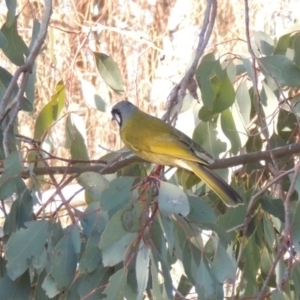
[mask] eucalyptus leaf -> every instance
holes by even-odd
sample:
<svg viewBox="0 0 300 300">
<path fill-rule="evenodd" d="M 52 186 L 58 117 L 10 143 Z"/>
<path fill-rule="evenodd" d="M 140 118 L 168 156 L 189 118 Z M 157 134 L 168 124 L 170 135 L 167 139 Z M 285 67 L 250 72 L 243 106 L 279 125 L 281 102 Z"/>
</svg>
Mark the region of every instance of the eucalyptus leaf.
<svg viewBox="0 0 300 300">
<path fill-rule="evenodd" d="M 232 153 L 236 155 L 240 149 L 241 145 L 241 143 L 236 126 L 231 112 L 228 108 L 227 110 L 223 111 L 221 115 L 221 125 L 223 132 L 229 140 L 231 143 L 231 149 Z"/>
<path fill-rule="evenodd" d="M 102 253 L 103 265 L 107 267 L 108 266 L 114 266 L 123 260 L 124 257 L 126 252 L 129 247 L 133 242 L 137 236 L 138 233 L 133 233 L 129 232 L 125 234 L 121 237 L 121 238 L 106 248 L 102 250 Z M 101 246 L 101 241 L 100 244 Z"/>
<path fill-rule="evenodd" d="M 94 52 L 95 62 L 96 60 L 96 66 L 101 76 L 108 86 L 113 89 L 116 93 L 120 94 L 124 92 L 124 87 L 122 77 L 119 69 L 117 65 L 113 60 L 112 58 L 107 55 L 103 53 L 100 53 Z"/>
<path fill-rule="evenodd" d="M 189 204 L 187 196 L 178 186 L 168 183 L 169 182 L 160 181 L 160 185 L 158 197 L 158 201 L 159 211 L 165 216 L 170 216 L 173 214 L 181 214 L 182 216 L 186 216 L 189 214 L 190 210 Z"/>
<path fill-rule="evenodd" d="M 107 211 L 112 211 L 114 212 L 123 207 L 129 202 L 132 185 L 135 179 L 132 177 L 120 177 L 110 182 L 109 188 L 103 191 L 101 198 L 101 208 Z"/>
<path fill-rule="evenodd" d="M 103 176 L 97 172 L 85 172 L 81 174 L 80 174 L 78 178 L 78 183 L 87 191 L 94 201 L 100 201 L 101 196 L 103 191 L 108 188 L 109 185 L 109 181 Z"/>
<path fill-rule="evenodd" d="M 107 299 L 118 299 L 122 296 L 123 292 L 122 292 L 124 289 L 126 285 L 127 273 L 126 268 L 124 268 L 119 270 L 110 277 L 109 282 L 107 286 L 104 291 L 104 292 L 107 296 Z"/>
<path fill-rule="evenodd" d="M 261 72 L 268 78 L 270 76 L 276 80 L 280 87 L 290 86 L 291 87 L 300 87 L 300 69 L 290 60 L 284 55 L 275 55 L 259 58 L 258 57 L 258 62 L 261 67 Z"/>
<path fill-rule="evenodd" d="M 28 268 L 32 260 L 37 259 L 42 255 L 45 245 L 48 234 L 50 223 L 46 221 L 32 221 L 26 223 L 27 229 L 22 228 L 11 236 L 5 248 L 5 255 L 8 262 L 7 266 L 6 266 L 9 277 L 14 280 L 23 274 Z"/>
<path fill-rule="evenodd" d="M 64 84 L 61 80 L 56 86 L 55 90 L 56 90 L 55 94 L 52 95 L 50 100 L 43 108 L 40 112 L 37 118 L 35 123 L 34 134 L 34 138 L 37 139 L 41 140 L 45 139 L 45 137 L 49 130 L 51 125 L 58 119 L 64 106 L 65 102 L 65 86 Z"/>
<path fill-rule="evenodd" d="M 69 286 L 73 280 L 75 274 L 77 262 L 77 257 L 74 246 L 71 234 L 66 234 L 58 243 L 55 247 L 52 258 L 51 270 L 51 274 L 56 283 L 57 288 L 62 291 L 65 291 Z"/>
<path fill-rule="evenodd" d="M 146 290 L 148 282 L 149 270 L 150 253 L 148 248 L 144 243 L 142 239 L 140 242 L 139 249 L 136 260 L 136 276 L 138 291 L 138 295 L 137 299 L 138 299 L 142 300 L 143 298 L 144 291 Z"/>
<path fill-rule="evenodd" d="M 27 46 L 21 36 L 19 35 L 18 30 L 17 24 L 18 16 L 16 16 L 11 18 L 12 20 L 11 24 L 7 22 L 3 24 L 1 28 L 1 32 L 5 37 L 8 43 L 8 44 L 4 49 L 3 47 L 3 52 L 11 62 L 18 66 L 21 66 L 25 61 L 25 56 L 27 56 L 29 52 L 29 50 Z"/>
</svg>

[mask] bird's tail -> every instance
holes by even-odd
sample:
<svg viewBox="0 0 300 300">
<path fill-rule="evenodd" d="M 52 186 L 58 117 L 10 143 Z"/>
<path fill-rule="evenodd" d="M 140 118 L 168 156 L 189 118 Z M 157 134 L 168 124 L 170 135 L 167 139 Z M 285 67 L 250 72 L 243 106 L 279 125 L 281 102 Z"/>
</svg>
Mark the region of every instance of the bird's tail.
<svg viewBox="0 0 300 300">
<path fill-rule="evenodd" d="M 236 206 L 243 203 L 243 201 L 239 194 L 220 177 L 206 166 L 205 165 L 201 165 L 193 162 L 188 162 L 189 166 L 195 174 L 196 175 L 202 180 L 216 193 L 225 204 L 230 207 L 235 206 Z"/>
</svg>

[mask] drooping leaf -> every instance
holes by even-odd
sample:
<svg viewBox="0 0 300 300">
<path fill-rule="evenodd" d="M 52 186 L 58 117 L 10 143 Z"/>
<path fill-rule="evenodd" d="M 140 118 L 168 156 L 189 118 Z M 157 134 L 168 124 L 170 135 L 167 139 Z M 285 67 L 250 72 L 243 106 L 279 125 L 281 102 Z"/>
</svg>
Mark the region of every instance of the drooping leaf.
<svg viewBox="0 0 300 300">
<path fill-rule="evenodd" d="M 103 191 L 101 198 L 101 205 L 102 209 L 110 212 L 112 211 L 114 212 L 123 207 L 129 202 L 131 189 L 133 183 L 135 179 L 132 177 L 120 177 L 110 182 L 109 188 Z"/>
<path fill-rule="evenodd" d="M 43 108 L 40 112 L 37 118 L 35 123 L 34 136 L 35 139 L 42 140 L 44 139 L 49 130 L 51 125 L 58 119 L 64 106 L 65 100 L 65 87 L 62 81 L 60 81 L 56 86 L 56 93 L 52 95 L 50 100 Z"/>
<path fill-rule="evenodd" d="M 230 141 L 231 143 L 231 149 L 232 153 L 236 155 L 240 149 L 241 145 L 241 143 L 233 117 L 231 112 L 228 108 L 227 110 L 223 111 L 221 115 L 221 124 L 222 130 L 223 132 Z"/>
<path fill-rule="evenodd" d="M 86 192 L 91 196 L 92 201 L 99 201 L 103 191 L 109 186 L 109 181 L 103 176 L 96 172 L 85 172 L 81 174 L 80 174 L 78 178 L 78 182 L 81 186 L 85 188 Z"/>
<path fill-rule="evenodd" d="M 83 121 L 81 117 L 75 113 L 72 113 L 68 115 L 66 123 L 66 133 L 67 147 L 71 149 L 70 150 L 71 156 L 73 160 L 84 160 L 88 161 L 89 159 L 85 134 L 85 126 Z M 90 163 L 86 162 L 85 163 L 81 162 L 77 163 L 74 163 L 74 165 L 86 166 L 91 164 Z"/>
<path fill-rule="evenodd" d="M 201 110 L 205 109 L 211 112 L 211 114 L 215 114 L 220 113 L 230 107 L 234 103 L 235 97 L 235 92 L 226 70 L 226 69 L 223 70 L 219 61 L 202 60 L 196 72 L 196 78 L 201 89 L 203 104 L 205 105 L 201 109 L 199 114 L 200 118 L 208 115 L 201 112 Z"/>
<path fill-rule="evenodd" d="M 118 211 L 112 216 L 103 232 L 99 245 L 99 248 L 103 250 L 107 249 L 109 247 L 118 241 L 125 235 L 128 233 L 125 228 L 123 224 L 123 215 L 128 209 L 128 207 L 124 207 L 126 208 L 121 209 Z"/>
<path fill-rule="evenodd" d="M 236 264 L 233 259 L 234 258 L 230 257 L 221 243 L 217 243 L 215 254 L 213 260 L 211 267 L 211 269 L 215 277 L 218 281 L 218 282 L 222 284 L 226 281 L 230 282 L 234 282 L 236 276 L 235 272 L 236 268 Z"/>
<path fill-rule="evenodd" d="M 109 282 L 107 286 L 104 291 L 104 292 L 107 296 L 106 300 L 107 299 L 118 299 L 122 296 L 125 285 L 126 287 L 127 272 L 126 268 L 124 268 L 119 270 L 110 277 Z"/>
<path fill-rule="evenodd" d="M 189 204 L 187 196 L 178 186 L 162 181 L 160 181 L 160 185 L 158 197 L 158 204 L 160 212 L 165 216 L 170 216 L 173 214 L 180 214 L 183 216 L 187 216 L 190 210 Z"/>
<path fill-rule="evenodd" d="M 298 201 L 294 214 L 292 222 L 292 230 L 293 242 L 295 249 L 299 254 L 300 252 L 300 206 Z"/>
<path fill-rule="evenodd" d="M 285 86 L 294 87 L 300 87 L 300 69 L 290 60 L 284 55 L 275 55 L 259 58 L 258 57 L 258 62 L 261 67 L 261 71 L 265 77 L 270 78 L 271 75 L 276 81 L 280 87 L 287 87 Z"/>
<path fill-rule="evenodd" d="M 217 136 L 217 129 L 216 131 L 217 126 L 215 122 L 211 121 L 207 122 L 200 122 L 195 129 L 193 135 L 193 139 L 202 147 L 215 158 L 218 158 L 219 154 L 225 151 L 226 151 L 226 143 L 222 142 Z"/>
<path fill-rule="evenodd" d="M 120 94 L 124 92 L 124 89 L 122 77 L 119 69 L 117 65 L 113 60 L 112 58 L 107 55 L 103 53 L 100 53 L 94 52 L 94 55 L 96 63 L 97 68 L 101 76 L 108 86 L 113 89 L 116 93 Z"/>
<path fill-rule="evenodd" d="M 150 253 L 148 248 L 144 243 L 142 239 L 140 242 L 139 249 L 136 260 L 136 269 L 135 267 L 137 284 L 138 291 L 138 295 L 137 299 L 143 299 L 143 295 L 145 290 L 146 290 L 148 282 L 149 270 Z"/>
<path fill-rule="evenodd" d="M 274 42 L 272 38 L 269 35 L 262 31 L 258 31 L 254 32 L 254 39 L 259 48 L 260 52 L 264 55 L 272 55 L 275 49 Z"/>
<path fill-rule="evenodd" d="M 83 254 L 80 261 L 79 266 L 79 270 L 82 274 L 89 273 L 90 273 L 96 270 L 97 266 L 101 263 L 102 259 L 101 252 L 98 246 L 99 245 L 100 235 L 96 233 L 94 233 L 94 234 L 90 236 L 88 240 Z"/>
<path fill-rule="evenodd" d="M 77 261 L 77 257 L 74 246 L 71 234 L 66 234 L 58 243 L 55 247 L 52 258 L 51 270 L 51 274 L 56 283 L 57 288 L 62 291 L 66 290 L 72 281 L 73 281 L 76 269 Z"/>
<path fill-rule="evenodd" d="M 215 293 L 214 284 L 214 280 L 211 275 L 210 272 L 208 264 L 205 262 L 203 258 L 202 257 L 198 268 L 196 274 L 196 290 L 198 294 L 198 295 L 202 295 L 203 299 L 214 299 Z"/>
<path fill-rule="evenodd" d="M 18 15 L 11 19 L 14 20 L 10 23 L 12 24 L 6 23 L 5 22 L 1 28 L 1 31 L 4 35 L 8 43 L 8 44 L 4 49 L 3 47 L 3 52 L 11 62 L 18 66 L 21 66 L 25 61 L 25 56 L 27 56 L 29 52 L 28 48 L 27 46 L 18 32 L 17 27 Z"/>
<path fill-rule="evenodd" d="M 81 220 L 81 225 L 83 228 L 83 233 L 87 236 L 89 236 L 94 232 L 101 234 L 106 227 L 106 226 L 108 222 L 108 216 L 106 212 L 100 209 L 100 203 L 98 202 L 94 202 L 90 204 L 89 204 L 84 213 L 84 215 L 82 219 Z"/>
<path fill-rule="evenodd" d="M 4 34 L 0 31 L 0 48 L 3 49 L 7 47 L 8 46 L 8 42 Z"/>
<path fill-rule="evenodd" d="M 50 223 L 46 221 L 32 221 L 27 223 L 26 222 L 27 228 L 25 229 L 21 229 L 12 235 L 9 240 L 5 248 L 5 254 L 7 261 L 8 259 L 7 270 L 8 274 L 11 279 L 14 280 L 24 273 L 30 265 L 32 260 L 37 259 L 41 256 L 45 246 L 47 235 L 49 229 Z"/>
<path fill-rule="evenodd" d="M 12 280 L 7 274 L 0 278 L 0 299 L 6 300 L 12 299 L 17 300 L 30 299 L 30 294 L 31 286 L 29 272 L 25 272 L 21 277 L 14 279 L 16 280 Z"/>
<path fill-rule="evenodd" d="M 204 201 L 201 198 L 188 196 L 190 197 L 188 197 L 191 209 L 189 214 L 187 217 L 187 219 L 193 222 L 215 223 L 216 223 L 217 219 L 213 211 L 209 205 Z"/>
</svg>

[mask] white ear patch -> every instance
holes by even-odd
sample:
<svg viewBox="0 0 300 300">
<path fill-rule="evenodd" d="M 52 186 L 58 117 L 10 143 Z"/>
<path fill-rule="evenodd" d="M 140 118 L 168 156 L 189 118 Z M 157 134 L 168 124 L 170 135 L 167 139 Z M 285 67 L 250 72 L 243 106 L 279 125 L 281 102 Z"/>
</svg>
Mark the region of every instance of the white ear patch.
<svg viewBox="0 0 300 300">
<path fill-rule="evenodd" d="M 121 119 L 119 114 L 115 114 L 114 117 L 115 120 L 120 124 L 121 123 Z"/>
<path fill-rule="evenodd" d="M 122 121 L 120 113 L 115 111 L 116 112 L 111 113 L 113 114 L 113 120 L 117 121 L 117 122 L 119 125 L 120 127 L 122 123 Z"/>
</svg>

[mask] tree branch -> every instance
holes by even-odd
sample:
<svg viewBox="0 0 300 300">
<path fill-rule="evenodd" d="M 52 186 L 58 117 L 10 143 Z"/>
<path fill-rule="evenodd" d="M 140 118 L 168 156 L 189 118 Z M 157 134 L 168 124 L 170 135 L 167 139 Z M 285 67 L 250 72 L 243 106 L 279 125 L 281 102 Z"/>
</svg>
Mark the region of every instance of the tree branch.
<svg viewBox="0 0 300 300">
<path fill-rule="evenodd" d="M 32 173 L 36 175 L 61 174 L 80 174 L 89 171 L 98 172 L 102 174 L 111 174 L 116 172 L 121 169 L 134 163 L 140 163 L 145 161 L 135 155 L 131 155 L 124 159 L 116 161 L 112 165 L 108 161 L 106 165 L 102 164 L 90 166 L 66 166 L 44 167 L 37 167 L 30 171 L 28 170 L 22 172 L 21 175 L 24 178 L 28 178 Z M 273 157 L 277 159 L 288 157 L 295 155 L 300 153 L 300 143 L 293 144 L 265 151 L 251 153 L 229 158 L 217 160 L 212 164 L 210 165 L 211 169 L 219 169 L 233 167 L 250 163 L 255 163 L 261 161 L 271 161 Z M 4 170 L 0 168 L 0 174 L 4 172 Z"/>
<path fill-rule="evenodd" d="M 20 104 L 22 100 L 22 97 L 26 87 L 28 79 L 28 75 L 24 75 L 31 72 L 35 61 L 46 38 L 49 23 L 52 12 L 52 0 L 45 0 L 45 7 L 43 17 L 41 23 L 40 30 L 36 40 L 33 45 L 26 60 L 24 64 L 17 69 L 6 90 L 1 102 L 0 109 L 0 124 L 8 114 L 9 110 L 8 105 L 14 89 L 18 87 L 18 81 L 22 73 L 25 73 L 21 80 L 21 84 L 18 92 L 16 97 L 13 101 L 15 104 L 9 107 L 14 107 L 14 113 L 16 110 L 16 109 Z M 5 150 L 6 157 L 9 153 L 9 143 L 8 139 L 3 139 L 3 146 Z M 15 113 L 10 117 L 14 119 L 9 122 L 13 123 L 18 114 Z M 10 131 L 8 127 L 7 132 Z"/>
<path fill-rule="evenodd" d="M 207 5 L 206 9 L 203 24 L 199 36 L 198 44 L 196 49 L 196 53 L 195 57 L 191 66 L 185 75 L 181 80 L 172 90 L 169 96 L 167 107 L 167 111 L 162 119 L 166 121 L 166 120 L 170 119 L 170 113 L 175 106 L 179 103 L 181 108 L 186 91 L 191 83 L 191 81 L 196 72 L 197 67 L 200 59 L 204 52 L 205 48 L 207 45 L 213 29 L 217 12 L 217 0 L 207 0 Z"/>
</svg>

